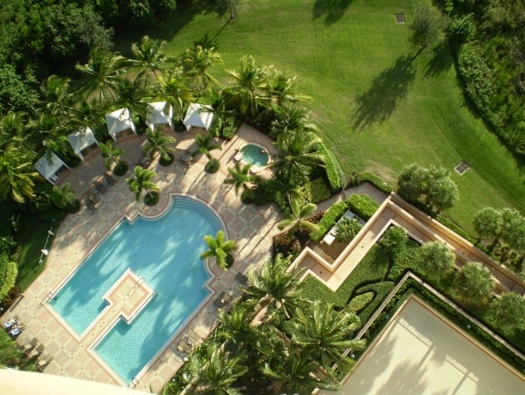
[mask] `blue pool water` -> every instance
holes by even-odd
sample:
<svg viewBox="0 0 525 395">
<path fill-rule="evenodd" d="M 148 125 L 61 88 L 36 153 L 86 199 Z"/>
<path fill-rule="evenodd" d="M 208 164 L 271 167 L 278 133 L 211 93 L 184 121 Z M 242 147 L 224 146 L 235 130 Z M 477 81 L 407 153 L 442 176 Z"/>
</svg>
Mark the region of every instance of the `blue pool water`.
<svg viewBox="0 0 525 395">
<path fill-rule="evenodd" d="M 262 147 L 254 144 L 248 144 L 241 148 L 242 157 L 244 161 L 252 165 L 257 165 L 255 166 L 263 167 L 267 165 L 269 160 L 269 156 L 268 153 L 261 153 Z"/>
<path fill-rule="evenodd" d="M 49 303 L 80 336 L 106 306 L 102 297 L 129 267 L 157 293 L 130 325 L 121 319 L 94 348 L 96 352 L 124 381 L 129 382 L 163 346 L 208 294 L 203 285 L 209 277 L 199 256 L 207 248 L 202 238 L 208 234 L 214 234 L 223 227 L 214 212 L 202 203 L 184 196 L 174 196 L 170 210 L 162 217 L 153 221 L 139 218 L 132 224 L 124 221 L 103 241 Z"/>
</svg>

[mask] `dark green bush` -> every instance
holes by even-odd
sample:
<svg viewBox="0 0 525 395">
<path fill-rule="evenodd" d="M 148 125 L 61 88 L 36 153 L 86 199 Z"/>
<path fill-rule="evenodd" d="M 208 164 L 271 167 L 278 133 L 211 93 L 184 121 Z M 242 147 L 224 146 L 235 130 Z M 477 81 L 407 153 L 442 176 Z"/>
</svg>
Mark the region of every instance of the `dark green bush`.
<svg viewBox="0 0 525 395">
<path fill-rule="evenodd" d="M 281 253 L 285 256 L 292 256 L 294 260 L 294 258 L 298 256 L 301 251 L 301 245 L 298 239 L 294 235 L 289 233 L 290 232 L 286 232 L 276 236 L 273 241 L 274 247 L 274 251 L 277 253 Z"/>
<path fill-rule="evenodd" d="M 149 206 L 151 206 L 155 205 L 158 201 L 160 196 L 158 192 L 149 192 L 151 193 L 147 193 L 144 198 L 144 203 Z"/>
<path fill-rule="evenodd" d="M 254 190 L 250 189 L 244 189 L 242 193 L 241 194 L 241 201 L 246 204 L 250 204 L 254 203 L 255 195 L 255 194 Z"/>
<path fill-rule="evenodd" d="M 473 19 L 472 14 L 462 16 L 456 16 L 451 18 L 447 26 L 447 32 L 449 37 L 452 42 L 456 44 L 460 44 L 468 42 L 474 36 L 476 28 Z"/>
<path fill-rule="evenodd" d="M 348 206 L 352 212 L 362 219 L 366 221 L 372 217 L 379 207 L 379 205 L 369 196 L 365 194 L 352 194 L 348 200 Z"/>
<path fill-rule="evenodd" d="M 209 173 L 211 174 L 216 173 L 219 169 L 220 167 L 220 163 L 217 159 L 213 158 L 207 162 L 205 166 L 205 170 Z"/>
<path fill-rule="evenodd" d="M 344 214 L 348 207 L 346 202 L 342 202 L 333 205 L 328 209 L 323 217 L 318 224 L 319 230 L 316 232 L 310 235 L 311 240 L 316 243 L 320 242 L 326 234 Z"/>
<path fill-rule="evenodd" d="M 243 121 L 239 121 L 236 117 L 227 117 L 224 121 L 223 125 L 222 136 L 223 138 L 227 140 L 231 140 L 237 131 L 240 126 L 242 122 Z"/>
<path fill-rule="evenodd" d="M 325 182 L 321 177 L 309 182 L 310 196 L 311 194 L 311 202 L 316 203 L 323 201 L 327 199 L 331 196 L 331 192 L 329 188 L 325 183 Z"/>
<path fill-rule="evenodd" d="M 214 136 L 221 136 L 221 130 L 223 123 L 221 119 L 218 117 L 216 115 L 213 119 L 208 132 Z"/>
<path fill-rule="evenodd" d="M 159 160 L 160 165 L 165 166 L 167 166 L 173 163 L 174 159 L 174 155 L 170 153 L 167 153 L 167 156 L 161 156 Z"/>
<path fill-rule="evenodd" d="M 128 170 L 128 164 L 124 161 L 120 161 L 115 167 L 113 171 L 113 173 L 117 176 L 121 176 L 125 174 Z"/>
<path fill-rule="evenodd" d="M 72 214 L 76 213 L 80 210 L 81 206 L 81 204 L 79 200 L 77 198 L 73 203 L 66 206 L 65 208 L 66 212 Z"/>
</svg>

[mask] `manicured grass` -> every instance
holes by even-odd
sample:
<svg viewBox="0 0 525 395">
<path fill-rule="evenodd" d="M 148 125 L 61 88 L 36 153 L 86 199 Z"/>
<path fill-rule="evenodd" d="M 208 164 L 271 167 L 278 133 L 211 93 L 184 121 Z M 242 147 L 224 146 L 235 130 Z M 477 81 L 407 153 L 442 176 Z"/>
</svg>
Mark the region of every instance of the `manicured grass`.
<svg viewBox="0 0 525 395">
<path fill-rule="evenodd" d="M 460 189 L 460 203 L 447 213 L 472 235 L 471 219 L 474 213 L 483 206 L 514 207 L 525 213 L 525 175 L 520 175 L 517 164 L 508 151 L 470 110 L 464 99 L 448 44 L 443 43 L 414 57 L 416 52 L 408 42 L 413 0 L 359 0 L 344 2 L 347 6 L 336 5 L 336 1 L 308 0 L 245 0 L 240 2 L 240 12 L 235 20 L 228 22 L 227 16 L 219 18 L 217 14 L 184 10 L 154 29 L 134 31 L 118 37 L 117 49 L 127 54 L 131 42 L 136 41 L 144 34 L 168 40 L 167 51 L 172 55 L 178 55 L 207 33 L 214 41 L 225 62 L 212 72 L 226 82 L 226 73 L 222 70 L 236 68 L 241 55 L 252 54 L 260 65 L 271 65 L 298 75 L 301 91 L 314 99 L 311 107 L 325 143 L 336 155 L 346 173 L 366 170 L 375 172 L 394 184 L 399 171 L 407 164 L 417 163 L 423 166 L 440 165 L 450 170 Z M 463 159 L 473 167 L 464 175 L 459 176 L 452 170 Z M 407 25 L 397 25 L 394 20 L 394 13 L 406 12 Z"/>
<path fill-rule="evenodd" d="M 18 274 L 17 283 L 20 289 L 23 293 L 45 268 L 45 260 L 41 265 L 39 262 L 44 246 L 48 236 L 48 231 L 51 227 L 56 228 L 51 221 L 43 221 L 34 216 L 26 216 L 21 219 L 21 232 L 19 257 L 18 266 Z M 49 249 L 51 242 L 51 237 L 47 247 Z"/>
</svg>

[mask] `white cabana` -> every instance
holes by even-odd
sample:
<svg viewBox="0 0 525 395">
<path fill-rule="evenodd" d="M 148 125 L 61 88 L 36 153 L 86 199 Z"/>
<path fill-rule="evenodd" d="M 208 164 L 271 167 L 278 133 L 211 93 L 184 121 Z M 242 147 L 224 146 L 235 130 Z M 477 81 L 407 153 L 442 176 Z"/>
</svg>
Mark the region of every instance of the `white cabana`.
<svg viewBox="0 0 525 395">
<path fill-rule="evenodd" d="M 123 108 L 105 115 L 109 135 L 116 141 L 118 133 L 127 130 L 132 130 L 136 135 L 136 129 L 135 125 L 132 120 L 130 112 L 127 108 Z"/>
<path fill-rule="evenodd" d="M 212 108 L 208 106 L 203 106 L 199 104 L 191 103 L 189 107 L 185 118 L 183 122 L 189 132 L 192 127 L 197 127 L 204 128 L 208 130 L 212 122 L 213 118 L 213 114 L 210 110 Z"/>
<path fill-rule="evenodd" d="M 173 108 L 170 104 L 168 107 L 166 102 L 154 102 L 148 104 L 148 113 L 147 117 L 146 122 L 147 127 L 153 131 L 156 125 L 170 124 L 169 125 L 173 131 L 174 130 L 173 119 L 172 121 L 173 113 Z"/>
<path fill-rule="evenodd" d="M 62 167 L 70 168 L 52 151 L 50 159 L 47 154 L 46 154 L 37 161 L 34 166 L 37 171 L 48 181 L 54 185 L 54 184 L 58 177 L 58 174 Z"/>
<path fill-rule="evenodd" d="M 78 156 L 83 160 L 84 159 L 83 152 L 93 145 L 98 144 L 97 140 L 96 140 L 91 128 L 87 127 L 83 129 L 71 134 L 67 137 L 70 144 L 74 152 Z"/>
</svg>

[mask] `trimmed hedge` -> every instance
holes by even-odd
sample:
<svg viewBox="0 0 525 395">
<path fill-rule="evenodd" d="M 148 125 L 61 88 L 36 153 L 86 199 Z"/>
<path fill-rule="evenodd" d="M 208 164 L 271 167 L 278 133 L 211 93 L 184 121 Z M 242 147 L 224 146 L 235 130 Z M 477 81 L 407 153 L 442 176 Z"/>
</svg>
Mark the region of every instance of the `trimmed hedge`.
<svg viewBox="0 0 525 395">
<path fill-rule="evenodd" d="M 333 154 L 324 144 L 325 143 L 320 143 L 319 148 L 319 152 L 324 156 L 325 164 L 325 170 L 330 187 L 333 193 L 334 192 L 340 191 L 346 182 L 346 178 L 341 168 L 339 163 Z"/>
<path fill-rule="evenodd" d="M 356 296 L 350 301 L 348 305 L 348 309 L 356 313 L 360 312 L 363 309 L 374 299 L 375 295 L 375 293 L 370 291 Z"/>
<path fill-rule="evenodd" d="M 327 199 L 331 196 L 331 192 L 325 182 L 322 178 L 318 178 L 308 183 L 308 186 L 310 190 L 311 200 L 313 203 L 317 203 L 323 201 Z"/>
<path fill-rule="evenodd" d="M 313 242 L 318 243 L 321 241 L 326 234 L 344 214 L 348 207 L 346 202 L 341 202 L 331 206 L 326 212 L 322 219 L 318 223 L 319 230 L 311 234 L 310 238 Z"/>
<path fill-rule="evenodd" d="M 371 197 L 365 194 L 352 194 L 347 201 L 349 207 L 351 211 L 365 221 L 369 220 L 378 209 L 379 207 L 378 203 L 374 201 Z"/>
<path fill-rule="evenodd" d="M 388 194 L 392 193 L 393 189 L 393 187 L 389 184 L 385 182 L 378 176 L 370 172 L 363 172 L 359 174 L 360 179 L 360 183 L 368 182 L 370 183 L 379 189 Z"/>
<path fill-rule="evenodd" d="M 15 286 L 15 284 L 18 272 L 16 262 L 9 261 L 7 254 L 3 254 L 0 258 L 0 284 L 1 282 L 0 291 L 0 301 L 6 297 L 11 289 Z"/>
<path fill-rule="evenodd" d="M 239 120 L 235 117 L 228 117 L 223 121 L 222 137 L 227 140 L 231 140 L 234 136 L 242 123 L 243 122 Z"/>
</svg>

